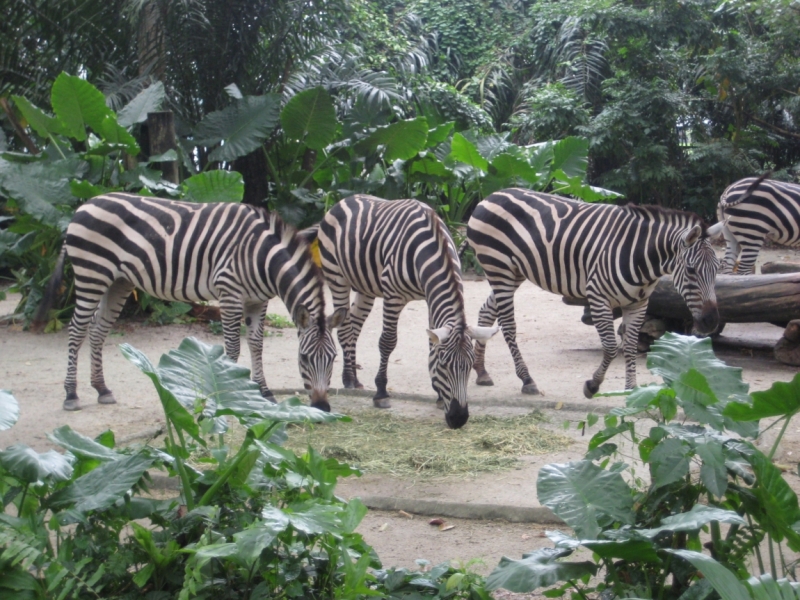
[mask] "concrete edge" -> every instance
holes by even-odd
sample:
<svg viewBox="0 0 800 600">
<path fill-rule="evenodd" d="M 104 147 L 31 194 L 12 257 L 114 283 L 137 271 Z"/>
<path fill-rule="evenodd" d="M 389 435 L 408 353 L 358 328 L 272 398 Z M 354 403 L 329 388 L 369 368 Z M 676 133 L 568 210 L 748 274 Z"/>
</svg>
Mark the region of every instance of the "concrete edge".
<svg viewBox="0 0 800 600">
<path fill-rule="evenodd" d="M 447 502 L 388 496 L 356 496 L 368 509 L 392 512 L 401 511 L 422 516 L 457 518 L 475 520 L 502 520 L 515 523 L 524 523 L 564 525 L 563 521 L 559 518 L 547 507 L 525 507 L 496 504 Z M 179 490 L 177 478 L 156 474 L 152 474 L 150 488 L 161 490 Z"/>
<path fill-rule="evenodd" d="M 502 399 L 470 399 L 469 404 L 473 406 L 493 406 L 550 410 L 557 410 L 581 412 L 608 413 L 615 407 L 596 404 L 591 402 L 578 402 L 534 399 L 533 397 L 510 396 Z M 338 396 L 373 398 L 375 390 L 357 389 L 329 388 L 329 400 Z M 389 399 L 423 402 L 432 404 L 436 402 L 436 397 L 431 395 L 391 392 Z M 304 396 L 306 392 L 291 388 L 276 388 L 271 390 L 276 396 L 289 395 Z"/>
<path fill-rule="evenodd" d="M 563 521 L 559 518 L 547 507 L 525 507 L 495 504 L 478 504 L 415 499 L 409 498 L 373 496 L 365 496 L 358 498 L 370 509 L 388 511 L 403 511 L 412 514 L 478 520 L 503 520 L 516 523 L 526 523 L 564 525 Z"/>
</svg>

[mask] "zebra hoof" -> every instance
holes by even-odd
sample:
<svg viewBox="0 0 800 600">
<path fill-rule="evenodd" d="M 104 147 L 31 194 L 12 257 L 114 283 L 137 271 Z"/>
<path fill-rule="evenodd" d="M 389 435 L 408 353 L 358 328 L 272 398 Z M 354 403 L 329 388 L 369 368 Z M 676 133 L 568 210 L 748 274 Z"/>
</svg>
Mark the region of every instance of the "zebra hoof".
<svg viewBox="0 0 800 600">
<path fill-rule="evenodd" d="M 389 399 L 389 395 L 385 392 L 378 392 L 373 398 L 374 407 L 383 409 L 392 407 Z"/>
<path fill-rule="evenodd" d="M 524 384 L 521 390 L 522 393 L 528 395 L 540 395 L 541 393 L 535 383 L 528 383 Z"/>
<path fill-rule="evenodd" d="M 437 409 L 443 410 L 445 409 L 445 405 L 444 401 L 440 398 L 438 400 L 437 398 L 436 405 Z"/>
<path fill-rule="evenodd" d="M 111 404 L 117 404 L 112 392 L 107 392 L 109 393 L 102 394 L 98 396 L 98 403 L 106 405 Z"/>
<path fill-rule="evenodd" d="M 585 397 L 590 399 L 594 397 L 594 396 L 599 390 L 600 385 L 592 380 L 587 380 L 584 385 L 584 389 L 583 390 Z"/>
<path fill-rule="evenodd" d="M 344 382 L 343 384 L 345 389 L 364 389 L 364 386 L 360 382 L 356 380 L 357 381 L 352 381 Z"/>
<path fill-rule="evenodd" d="M 68 411 L 78 411 L 82 409 L 80 402 L 78 398 L 72 399 L 66 399 L 63 404 L 63 410 Z"/>
<path fill-rule="evenodd" d="M 476 380 L 476 384 L 480 386 L 493 386 L 494 384 L 492 379 L 488 373 L 484 372 L 483 374 L 478 375 Z"/>
</svg>

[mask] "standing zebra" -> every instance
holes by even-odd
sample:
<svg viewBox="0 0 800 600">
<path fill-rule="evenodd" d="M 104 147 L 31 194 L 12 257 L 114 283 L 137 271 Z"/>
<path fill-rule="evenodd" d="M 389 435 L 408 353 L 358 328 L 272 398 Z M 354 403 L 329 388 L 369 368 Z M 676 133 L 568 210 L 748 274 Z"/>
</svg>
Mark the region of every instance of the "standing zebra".
<svg viewBox="0 0 800 600">
<path fill-rule="evenodd" d="M 758 178 L 745 178 L 729 186 L 722 194 L 717 210 L 719 221 L 724 223 L 723 234 L 728 243 L 721 273 L 728 274 L 735 273 L 743 275 L 753 274 L 756 259 L 763 244 L 767 238 L 782 245 L 800 247 L 800 185 L 770 180 L 765 175 Z"/>
<path fill-rule="evenodd" d="M 467 237 L 491 285 L 492 292 L 480 311 L 479 325 L 490 326 L 498 319 L 513 357 L 517 375 L 523 382 L 522 393 L 540 393 L 517 347 L 513 300 L 516 289 L 527 279 L 548 291 L 570 297 L 588 299 L 593 319 L 603 345 L 603 361 L 591 379 L 585 382 L 584 395 L 591 397 L 598 391 L 608 367 L 618 350 L 613 323 L 613 308 L 621 306 L 625 328 L 623 344 L 626 366 L 626 389 L 636 387 L 636 355 L 638 334 L 644 319 L 649 297 L 661 275 L 674 273 L 674 282 L 694 316 L 696 330 L 703 334 L 714 330 L 718 322 L 714 282 L 719 263 L 703 229 L 702 221 L 694 214 L 648 206 L 593 204 L 521 189 L 506 189 L 490 195 L 477 206 L 468 224 Z M 477 342 L 475 364 L 478 385 L 494 385 L 484 366 L 485 346 Z"/>
<path fill-rule="evenodd" d="M 356 376 L 356 342 L 376 297 L 384 298 L 383 327 L 379 345 L 381 360 L 375 382 L 377 389 L 372 401 L 377 408 L 390 407 L 386 386 L 388 358 L 396 346 L 398 317 L 405 305 L 412 300 L 426 299 L 429 312 L 429 370 L 433 387 L 444 406 L 447 426 L 458 429 L 468 421 L 467 391 L 468 379 L 474 360 L 472 340 L 487 341 L 499 328 L 470 327 L 466 323 L 460 265 L 453 241 L 432 209 L 415 200 L 388 201 L 366 195 L 355 195 L 342 200 L 329 211 L 316 230 L 310 230 L 310 236 L 318 235 L 323 272 L 332 292 L 334 308 L 348 308 L 351 289 L 357 291 L 348 316 L 337 333 L 344 353 L 343 383 L 346 388 L 362 388 Z"/>
<path fill-rule="evenodd" d="M 66 240 L 36 320 L 43 321 L 62 277 L 65 255 L 69 254 L 75 275 L 76 304 L 69 333 L 65 410 L 81 409 L 77 391 L 77 356 L 88 330 L 91 348 L 91 385 L 99 392 L 98 403 L 115 404 L 115 398 L 103 380 L 102 345 L 126 300 L 135 287 L 163 300 L 198 301 L 220 300 L 226 354 L 236 362 L 240 352 L 240 326 L 243 312 L 254 377 L 264 397 L 274 400 L 264 378 L 262 366 L 263 324 L 269 299 L 279 295 L 288 308 L 298 328 L 300 374 L 310 391 L 312 406 L 329 411 L 327 395 L 336 348 L 330 330 L 343 322 L 347 312 L 342 310 L 325 320 L 324 282 L 306 246 L 279 218 L 253 206 L 227 203 L 194 204 L 111 192 L 88 201 L 77 210 L 67 229 Z"/>
</svg>

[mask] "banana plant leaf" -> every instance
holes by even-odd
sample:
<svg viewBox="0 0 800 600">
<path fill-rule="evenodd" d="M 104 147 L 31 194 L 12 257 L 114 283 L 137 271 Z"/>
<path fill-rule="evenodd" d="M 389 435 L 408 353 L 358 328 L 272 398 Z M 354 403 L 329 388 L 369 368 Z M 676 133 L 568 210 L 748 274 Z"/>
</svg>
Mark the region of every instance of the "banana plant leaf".
<svg viewBox="0 0 800 600">
<path fill-rule="evenodd" d="M 524 554 L 522 560 L 515 560 L 504 556 L 498 565 L 486 579 L 486 587 L 489 591 L 502 588 L 517 593 L 527 593 L 543 587 L 548 587 L 562 581 L 572 581 L 577 580 L 587 575 L 594 576 L 597 572 L 598 566 L 589 561 L 579 562 L 558 562 L 558 559 L 572 554 L 572 549 L 561 549 L 543 548 L 529 554 Z"/>
</svg>

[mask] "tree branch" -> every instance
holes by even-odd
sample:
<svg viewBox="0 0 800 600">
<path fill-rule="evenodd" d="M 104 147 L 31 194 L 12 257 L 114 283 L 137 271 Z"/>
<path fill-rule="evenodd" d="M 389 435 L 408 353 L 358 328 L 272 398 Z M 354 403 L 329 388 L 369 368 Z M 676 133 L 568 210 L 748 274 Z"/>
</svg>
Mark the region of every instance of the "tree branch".
<svg viewBox="0 0 800 600">
<path fill-rule="evenodd" d="M 6 98 L 0 98 L 0 105 L 8 117 L 17 134 L 29 152 L 35 155 L 39 154 L 40 151 L 21 125 L 11 109 Z"/>
<path fill-rule="evenodd" d="M 757 117 L 750 115 L 750 118 L 756 123 L 773 131 L 782 135 L 796 139 L 800 139 L 800 134 L 795 133 L 785 130 L 760 119 Z"/>
</svg>

